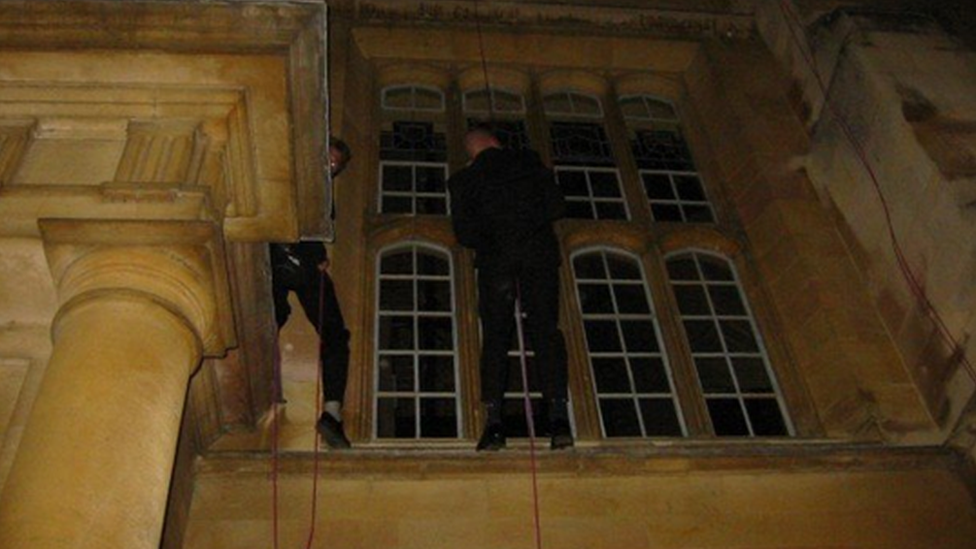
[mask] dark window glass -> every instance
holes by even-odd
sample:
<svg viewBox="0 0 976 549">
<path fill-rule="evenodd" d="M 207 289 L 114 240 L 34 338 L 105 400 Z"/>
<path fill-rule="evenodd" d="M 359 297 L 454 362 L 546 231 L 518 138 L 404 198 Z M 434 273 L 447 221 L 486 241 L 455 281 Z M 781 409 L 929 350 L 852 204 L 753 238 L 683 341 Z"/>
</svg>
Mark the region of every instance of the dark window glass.
<svg viewBox="0 0 976 549">
<path fill-rule="evenodd" d="M 392 122 L 392 131 L 381 131 L 380 142 L 380 159 L 385 160 L 394 160 L 420 162 L 447 162 L 446 138 L 444 133 L 435 131 L 433 122 L 407 121 Z"/>
<path fill-rule="evenodd" d="M 653 399 L 639 399 L 639 405 L 647 437 L 678 437 L 682 435 L 680 423 L 672 399 L 655 398 Z"/>
<path fill-rule="evenodd" d="M 627 366 L 623 358 L 598 358 L 594 357 L 592 360 L 592 365 L 596 380 L 597 389 L 599 393 L 603 394 L 614 393 L 630 393 L 634 391 L 630 381 L 627 370 Z"/>
<path fill-rule="evenodd" d="M 591 353 L 608 352 L 621 352 L 620 341 L 617 326 L 614 321 L 608 321 L 586 320 L 584 324 L 589 349 Z"/>
<path fill-rule="evenodd" d="M 782 436 L 788 434 L 779 406 L 775 398 L 746 398 L 745 403 L 746 407 L 755 436 Z"/>
<path fill-rule="evenodd" d="M 409 280 L 382 280 L 380 283 L 380 306 L 383 311 L 412 311 L 414 303 L 413 286 L 413 281 Z"/>
<path fill-rule="evenodd" d="M 696 316 L 703 315 L 710 315 L 712 311 L 710 307 L 703 287 L 699 285 L 674 285 L 673 289 L 675 294 L 679 309 L 682 315 Z"/>
<path fill-rule="evenodd" d="M 417 283 L 418 296 L 417 303 L 419 311 L 427 311 L 446 312 L 452 310 L 450 281 L 444 280 L 419 280 Z"/>
<path fill-rule="evenodd" d="M 663 360 L 659 358 L 631 358 L 630 363 L 637 392 L 642 393 L 671 393 L 670 384 Z"/>
<path fill-rule="evenodd" d="M 680 208 L 681 207 L 675 204 L 652 204 L 651 207 L 653 217 L 655 221 L 662 222 L 679 222 L 683 221 L 682 213 Z"/>
<path fill-rule="evenodd" d="M 414 438 L 416 434 L 416 407 L 414 398 L 383 397 L 378 399 L 377 406 L 377 434 L 379 438 Z"/>
<path fill-rule="evenodd" d="M 550 133 L 554 159 L 557 164 L 568 165 L 613 166 L 614 160 L 610 143 L 601 124 L 595 123 L 573 122 L 551 122 Z"/>
<path fill-rule="evenodd" d="M 584 254 L 576 257 L 573 261 L 574 269 L 577 279 L 607 279 L 607 273 L 602 254 Z"/>
<path fill-rule="evenodd" d="M 718 332 L 714 322 L 710 320 L 685 320 L 684 325 L 692 352 L 697 353 L 722 352 L 722 348 Z"/>
<path fill-rule="evenodd" d="M 455 388 L 455 384 L 454 361 L 452 356 L 436 355 L 419 355 L 420 387 L 420 392 L 454 392 Z"/>
<path fill-rule="evenodd" d="M 412 316 L 381 316 L 380 321 L 379 349 L 414 349 L 414 320 Z"/>
<path fill-rule="evenodd" d="M 635 284 L 616 284 L 612 287 L 618 309 L 621 314 L 649 314 L 651 311 L 643 286 Z"/>
<path fill-rule="evenodd" d="M 695 169 L 688 147 L 680 133 L 666 130 L 637 130 L 631 143 L 633 153 L 639 167 L 643 169 L 678 171 L 694 171 Z"/>
<path fill-rule="evenodd" d="M 718 399 L 707 399 L 707 406 L 714 429 L 717 436 L 749 436 L 749 431 L 740 405 L 738 399 L 732 398 L 722 398 Z"/>
<path fill-rule="evenodd" d="M 608 437 L 641 437 L 641 430 L 638 420 L 636 407 L 634 401 L 629 398 L 616 399 L 612 398 L 601 398 L 599 402 L 604 428 Z"/>
<path fill-rule="evenodd" d="M 737 357 L 732 359 L 732 363 L 734 368 L 736 377 L 741 391 L 747 393 L 772 393 L 774 390 L 772 383 L 766 371 L 765 365 L 762 359 L 758 357 Z"/>
<path fill-rule="evenodd" d="M 602 284 L 579 284 L 579 290 L 580 304 L 584 314 L 612 314 L 614 310 L 609 286 Z"/>
<path fill-rule="evenodd" d="M 451 398 L 421 398 L 421 436 L 427 438 L 454 438 L 458 437 L 457 426 L 457 413 L 455 399 Z"/>
<path fill-rule="evenodd" d="M 382 355 L 379 360 L 378 376 L 379 380 L 378 386 L 380 391 L 397 392 L 412 392 L 415 390 L 414 383 L 414 357 L 411 355 Z"/>
<path fill-rule="evenodd" d="M 703 357 L 696 357 L 695 362 L 698 375 L 703 391 L 707 394 L 720 394 L 735 393 L 735 386 L 729 370 L 728 364 L 726 359 L 722 357 L 715 358 Z"/>
</svg>

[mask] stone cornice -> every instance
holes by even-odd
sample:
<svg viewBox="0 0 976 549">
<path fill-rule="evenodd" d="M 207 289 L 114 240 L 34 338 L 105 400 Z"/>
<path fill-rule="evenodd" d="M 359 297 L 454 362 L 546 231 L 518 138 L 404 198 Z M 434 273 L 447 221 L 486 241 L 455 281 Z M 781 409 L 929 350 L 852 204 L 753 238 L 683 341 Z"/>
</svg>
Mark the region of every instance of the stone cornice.
<svg viewBox="0 0 976 549">
<path fill-rule="evenodd" d="M 474 26 L 480 21 L 484 29 L 527 30 L 563 33 L 585 32 L 592 35 L 605 34 L 617 36 L 649 36 L 657 38 L 699 39 L 709 37 L 756 38 L 752 11 L 737 11 L 724 6 L 725 2 L 666 3 L 662 2 L 612 2 L 579 4 L 534 2 L 488 1 L 479 2 L 477 7 L 471 0 L 357 0 L 335 2 L 330 8 L 331 15 L 352 19 L 358 24 L 441 26 L 445 25 Z"/>
</svg>

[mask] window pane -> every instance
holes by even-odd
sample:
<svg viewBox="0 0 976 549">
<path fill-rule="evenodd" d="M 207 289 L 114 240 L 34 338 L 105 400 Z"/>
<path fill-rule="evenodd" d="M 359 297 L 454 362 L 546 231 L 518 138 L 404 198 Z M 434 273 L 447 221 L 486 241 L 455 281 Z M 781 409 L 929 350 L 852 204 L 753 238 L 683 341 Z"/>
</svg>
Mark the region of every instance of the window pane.
<svg viewBox="0 0 976 549">
<path fill-rule="evenodd" d="M 573 170 L 557 170 L 556 175 L 557 181 L 564 194 L 568 197 L 588 197 L 589 193 L 586 182 L 585 172 Z"/>
<path fill-rule="evenodd" d="M 606 321 L 586 320 L 584 326 L 590 353 L 607 352 L 619 352 L 621 349 L 619 335 L 616 322 L 612 321 Z"/>
<path fill-rule="evenodd" d="M 415 107 L 419 109 L 428 110 L 444 110 L 444 104 L 443 95 L 438 91 L 421 88 L 415 88 Z"/>
<path fill-rule="evenodd" d="M 699 280 L 699 274 L 694 260 L 690 257 L 681 257 L 669 259 L 666 264 L 669 277 L 672 280 L 682 281 L 691 280 Z"/>
<path fill-rule="evenodd" d="M 433 167 L 421 166 L 416 167 L 416 176 L 417 180 L 416 187 L 416 191 L 424 193 L 445 193 L 445 173 L 442 167 L 438 166 Z"/>
<path fill-rule="evenodd" d="M 637 393 L 670 393 L 671 389 L 664 363 L 662 359 L 658 358 L 631 358 L 630 362 Z"/>
<path fill-rule="evenodd" d="M 756 436 L 782 436 L 788 433 L 778 404 L 775 398 L 746 398 L 745 403 L 751 425 Z"/>
<path fill-rule="evenodd" d="M 594 197 L 613 198 L 617 198 L 621 197 L 621 192 L 616 172 L 592 171 L 589 174 Z"/>
<path fill-rule="evenodd" d="M 396 88 L 391 88 L 384 91 L 383 103 L 386 108 L 407 109 L 412 108 L 412 88 L 408 87 L 398 87 Z"/>
<path fill-rule="evenodd" d="M 422 355 L 419 357 L 420 389 L 421 392 L 454 392 L 455 388 L 455 382 L 454 361 L 452 356 Z"/>
<path fill-rule="evenodd" d="M 555 93 L 546 96 L 543 100 L 544 109 L 547 114 L 569 114 L 573 112 L 568 93 Z"/>
<path fill-rule="evenodd" d="M 388 252 L 381 258 L 381 274 L 413 274 L 413 251 L 408 249 L 402 251 L 392 252 Z"/>
<path fill-rule="evenodd" d="M 604 428 L 608 437 L 637 437 L 641 436 L 640 426 L 638 422 L 636 406 L 633 400 L 629 398 L 622 399 L 600 398 L 600 407 Z"/>
<path fill-rule="evenodd" d="M 600 394 L 617 393 L 629 393 L 634 392 L 628 375 L 626 363 L 623 358 L 592 358 L 592 365 L 596 381 L 597 389 Z"/>
<path fill-rule="evenodd" d="M 596 219 L 593 207 L 589 201 L 568 200 L 566 204 L 566 217 L 572 219 Z"/>
<path fill-rule="evenodd" d="M 393 165 L 382 165 L 382 186 L 384 191 L 408 192 L 412 191 L 412 170 L 411 166 Z"/>
<path fill-rule="evenodd" d="M 641 177 L 648 197 L 651 201 L 660 200 L 676 200 L 676 196 L 669 176 L 665 174 L 645 173 Z"/>
<path fill-rule="evenodd" d="M 453 349 L 453 322 L 451 317 L 428 317 L 422 316 L 418 319 L 419 335 L 418 341 L 419 345 L 419 349 L 430 350 L 449 350 Z"/>
<path fill-rule="evenodd" d="M 414 349 L 414 319 L 410 316 L 382 316 L 380 319 L 380 331 L 378 345 L 379 349 Z"/>
<path fill-rule="evenodd" d="M 721 329 L 726 346 L 729 352 L 759 352 L 758 345 L 754 337 L 751 325 L 747 320 L 722 320 L 720 323 Z"/>
<path fill-rule="evenodd" d="M 458 437 L 457 424 L 457 406 L 454 398 L 421 398 L 421 436 L 425 438 L 454 438 Z"/>
<path fill-rule="evenodd" d="M 614 311 L 609 286 L 602 284 L 580 284 L 579 288 L 580 306 L 584 314 L 612 314 Z"/>
<path fill-rule="evenodd" d="M 379 358 L 378 369 L 378 386 L 380 391 L 393 392 L 411 392 L 415 391 L 414 380 L 414 359 L 412 355 L 383 355 Z"/>
<path fill-rule="evenodd" d="M 704 256 L 699 256 L 702 271 L 706 280 L 717 281 L 734 281 L 733 273 L 725 261 L 720 260 Z"/>
<path fill-rule="evenodd" d="M 732 359 L 736 377 L 741 391 L 747 393 L 772 393 L 774 389 L 771 381 L 766 371 L 764 362 L 760 357 L 752 358 L 737 357 Z"/>
<path fill-rule="evenodd" d="M 414 294 L 413 281 L 409 280 L 381 280 L 380 285 L 380 309 L 386 311 L 412 311 L 414 308 Z"/>
<path fill-rule="evenodd" d="M 690 346 L 693 353 L 706 352 L 722 352 L 722 348 L 717 329 L 714 322 L 710 320 L 686 320 L 684 323 Z"/>
<path fill-rule="evenodd" d="M 447 212 L 446 200 L 443 198 L 419 197 L 416 202 L 416 213 L 422 215 L 445 215 Z"/>
<path fill-rule="evenodd" d="M 617 280 L 631 280 L 644 281 L 639 267 L 636 261 L 628 257 L 611 253 L 607 253 L 606 258 L 609 268 L 610 276 Z"/>
<path fill-rule="evenodd" d="M 621 314 L 650 314 L 650 308 L 642 285 L 632 284 L 614 284 L 613 290 L 618 310 Z"/>
<path fill-rule="evenodd" d="M 595 98 L 578 94 L 573 94 L 572 98 L 576 113 L 591 116 L 601 116 L 601 107 L 599 101 Z"/>
<path fill-rule="evenodd" d="M 646 321 L 623 320 L 620 322 L 623 333 L 625 344 L 628 352 L 655 352 L 659 351 L 653 321 Z"/>
<path fill-rule="evenodd" d="M 382 438 L 414 438 L 416 434 L 416 409 L 414 397 L 401 398 L 391 397 L 393 398 L 384 397 L 377 400 L 377 437 Z"/>
<path fill-rule="evenodd" d="M 709 285 L 708 292 L 718 315 L 727 316 L 742 316 L 747 314 L 739 292 L 737 287 L 733 285 Z"/>
<path fill-rule="evenodd" d="M 662 120 L 677 120 L 677 115 L 673 107 L 669 104 L 665 102 L 648 98 L 647 99 L 647 105 L 650 111 L 650 115 L 653 119 Z"/>
<path fill-rule="evenodd" d="M 586 254 L 577 256 L 573 261 L 573 266 L 577 279 L 607 279 L 607 273 L 602 254 Z"/>
<path fill-rule="evenodd" d="M 674 291 L 679 310 L 682 315 L 689 315 L 694 316 L 711 314 L 711 310 L 703 287 L 699 285 L 674 285 Z"/>
<path fill-rule="evenodd" d="M 749 436 L 749 431 L 738 400 L 733 398 L 726 399 L 707 399 L 707 405 L 710 417 L 717 436 Z"/>
<path fill-rule="evenodd" d="M 687 201 L 706 201 L 707 199 L 700 182 L 697 176 L 679 175 L 675 175 L 674 179 L 679 199 Z"/>
<path fill-rule="evenodd" d="M 417 253 L 418 274 L 425 275 L 437 275 L 446 276 L 450 274 L 448 261 L 446 257 L 441 255 L 435 255 L 431 253 Z"/>
<path fill-rule="evenodd" d="M 699 380 L 704 393 L 709 394 L 721 393 L 719 394 L 735 393 L 735 386 L 729 370 L 728 364 L 725 358 L 716 358 L 696 357 L 695 362 Z"/>
<path fill-rule="evenodd" d="M 645 119 L 649 116 L 642 97 L 637 97 L 624 98 L 619 101 L 620 107 L 624 117 L 628 118 Z"/>
<path fill-rule="evenodd" d="M 449 281 L 442 281 L 420 280 L 417 283 L 418 292 L 417 309 L 420 311 L 435 311 L 446 312 L 452 310 L 451 297 L 451 287 Z"/>
<path fill-rule="evenodd" d="M 675 408 L 673 399 L 655 398 L 657 399 L 640 399 L 639 404 L 647 437 L 676 437 L 682 435 L 681 426 Z"/>
</svg>

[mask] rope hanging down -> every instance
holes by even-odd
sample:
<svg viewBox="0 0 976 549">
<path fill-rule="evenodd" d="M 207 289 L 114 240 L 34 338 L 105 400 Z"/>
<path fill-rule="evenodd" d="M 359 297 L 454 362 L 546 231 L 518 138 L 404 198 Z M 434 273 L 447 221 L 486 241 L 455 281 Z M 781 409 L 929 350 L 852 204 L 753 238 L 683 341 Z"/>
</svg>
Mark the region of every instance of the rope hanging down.
<svg viewBox="0 0 976 549">
<path fill-rule="evenodd" d="M 848 122 L 838 111 L 831 99 L 828 87 L 818 67 L 800 17 L 787 0 L 781 0 L 780 9 L 785 19 L 792 40 L 800 52 L 803 60 L 814 76 L 818 89 L 822 94 L 825 107 L 854 151 L 860 163 L 865 170 L 879 199 L 884 216 L 888 236 L 901 274 L 908 285 L 910 290 L 935 328 L 940 337 L 949 347 L 954 356 L 957 356 L 970 378 L 976 382 L 976 371 L 961 346 L 944 321 L 940 313 L 929 299 L 922 284 L 912 270 L 895 231 L 891 213 L 887 199 L 875 170 L 868 157 L 867 153 Z M 800 32 L 805 39 L 801 39 Z"/>
</svg>

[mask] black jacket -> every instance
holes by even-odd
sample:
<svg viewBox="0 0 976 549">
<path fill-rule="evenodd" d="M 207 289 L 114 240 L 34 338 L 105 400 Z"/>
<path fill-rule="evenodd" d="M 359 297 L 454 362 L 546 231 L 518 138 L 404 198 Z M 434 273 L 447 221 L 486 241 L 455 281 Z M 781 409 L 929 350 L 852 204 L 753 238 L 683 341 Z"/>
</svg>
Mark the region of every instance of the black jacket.
<svg viewBox="0 0 976 549">
<path fill-rule="evenodd" d="M 476 251 L 476 267 L 505 266 L 526 258 L 560 263 L 559 246 L 551 224 L 565 215 L 565 200 L 551 170 L 546 167 L 534 151 L 491 148 L 480 153 L 472 164 L 453 175 L 448 182 L 451 198 L 452 222 L 456 237 L 461 244 Z"/>
</svg>

